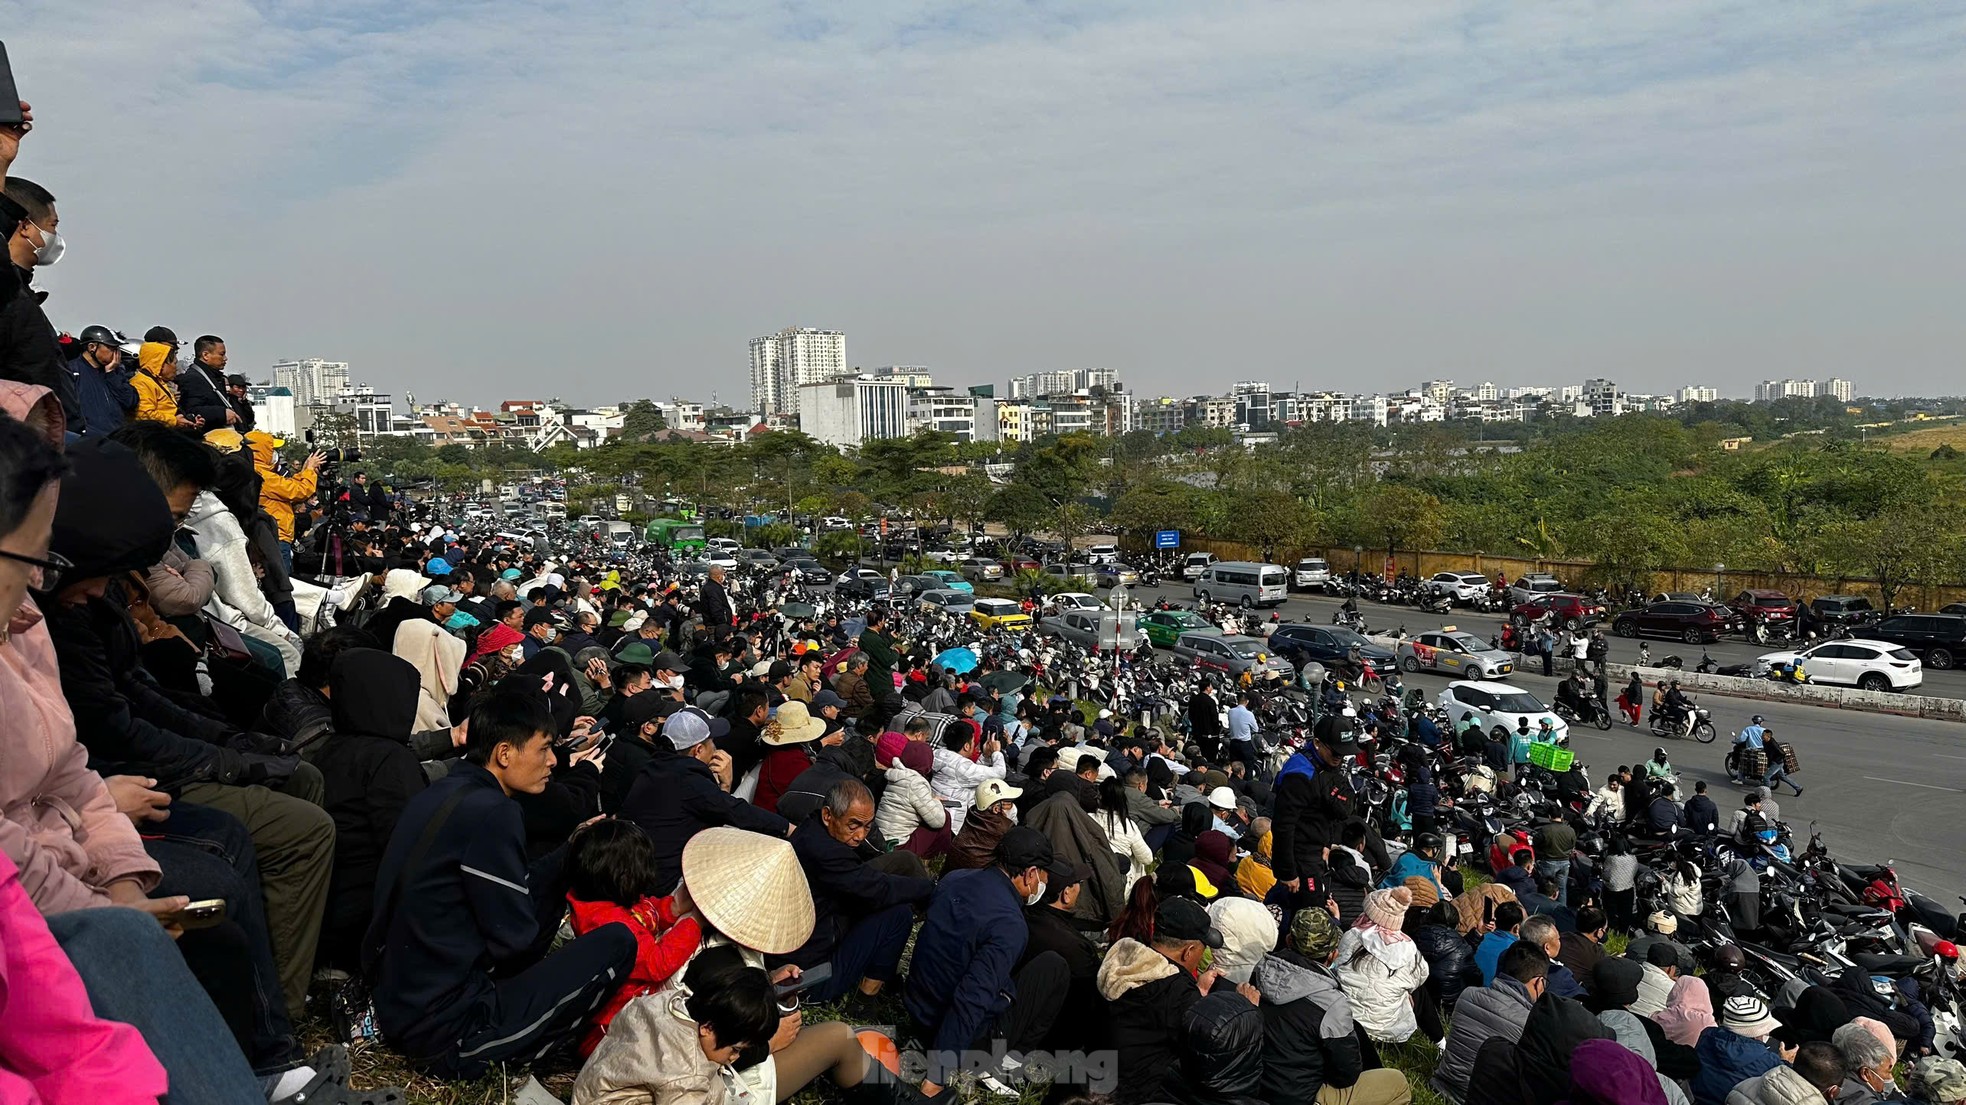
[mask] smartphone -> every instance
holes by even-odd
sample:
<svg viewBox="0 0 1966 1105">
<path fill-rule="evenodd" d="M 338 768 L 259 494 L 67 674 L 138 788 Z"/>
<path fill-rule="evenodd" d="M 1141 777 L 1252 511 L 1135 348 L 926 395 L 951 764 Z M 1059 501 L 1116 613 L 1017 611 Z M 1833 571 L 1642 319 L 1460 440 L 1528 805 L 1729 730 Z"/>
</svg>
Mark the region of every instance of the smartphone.
<svg viewBox="0 0 1966 1105">
<path fill-rule="evenodd" d="M 781 999 L 829 981 L 832 974 L 831 963 L 823 963 L 804 971 L 796 978 L 789 979 L 775 987 L 777 994 Z"/>
<path fill-rule="evenodd" d="M 209 928 L 223 922 L 226 916 L 226 905 L 224 899 L 210 899 L 192 902 L 182 909 L 159 915 L 159 922 L 167 926 L 175 926 L 187 931 Z"/>
<path fill-rule="evenodd" d="M 6 52 L 4 43 L 0 41 L 0 126 L 17 126 L 23 123 L 24 119 L 19 107 L 20 100 Z"/>
</svg>

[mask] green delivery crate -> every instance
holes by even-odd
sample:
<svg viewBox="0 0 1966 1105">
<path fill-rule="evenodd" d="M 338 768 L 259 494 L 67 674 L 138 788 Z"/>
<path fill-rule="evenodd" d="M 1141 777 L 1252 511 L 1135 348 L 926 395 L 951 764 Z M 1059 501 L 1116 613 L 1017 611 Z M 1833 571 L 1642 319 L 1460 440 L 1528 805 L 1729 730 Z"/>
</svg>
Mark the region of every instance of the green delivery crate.
<svg viewBox="0 0 1966 1105">
<path fill-rule="evenodd" d="M 1568 772 L 1572 767 L 1575 759 L 1574 753 L 1568 748 L 1553 742 L 1536 742 L 1531 745 L 1529 752 L 1530 762 L 1534 765 L 1558 773 Z"/>
</svg>

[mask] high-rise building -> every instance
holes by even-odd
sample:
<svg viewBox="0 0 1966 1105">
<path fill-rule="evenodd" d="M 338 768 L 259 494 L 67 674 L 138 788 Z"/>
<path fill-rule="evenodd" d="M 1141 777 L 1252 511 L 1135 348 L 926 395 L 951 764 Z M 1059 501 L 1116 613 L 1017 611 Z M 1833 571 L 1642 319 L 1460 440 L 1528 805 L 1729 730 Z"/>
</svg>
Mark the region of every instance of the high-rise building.
<svg viewBox="0 0 1966 1105">
<path fill-rule="evenodd" d="M 1422 382 L 1420 391 L 1423 396 L 1443 405 L 1448 404 L 1454 395 L 1455 389 L 1454 380 L 1431 380 Z"/>
<path fill-rule="evenodd" d="M 961 443 L 994 440 L 997 431 L 995 406 L 992 398 L 945 386 L 910 387 L 907 392 L 906 432 L 910 435 L 924 428 L 951 434 Z"/>
<path fill-rule="evenodd" d="M 792 326 L 770 335 L 751 339 L 749 344 L 752 408 L 763 413 L 797 414 L 802 388 L 807 384 L 838 379 L 849 374 L 843 332 Z"/>
<path fill-rule="evenodd" d="M 1847 403 L 1853 398 L 1854 386 L 1850 380 L 1839 378 L 1831 378 L 1820 382 L 1817 394 L 1830 396 Z"/>
<path fill-rule="evenodd" d="M 866 440 L 907 436 L 907 388 L 901 380 L 863 375 L 803 383 L 798 389 L 797 404 L 800 414 L 800 429 L 815 440 L 837 447 L 856 447 Z"/>
<path fill-rule="evenodd" d="M 1767 380 L 1757 384 L 1755 394 L 1755 401 L 1762 402 L 1794 397 L 1813 398 L 1826 392 L 1819 391 L 1817 382 L 1812 380 L 1790 378 L 1778 380 Z"/>
<path fill-rule="evenodd" d="M 1591 415 L 1597 417 L 1612 417 L 1623 413 L 1623 406 L 1618 388 L 1615 382 L 1608 379 L 1592 378 L 1584 381 L 1580 398 L 1587 404 Z"/>
<path fill-rule="evenodd" d="M 273 385 L 288 389 L 298 407 L 321 405 L 349 390 L 350 384 L 349 366 L 347 362 L 336 362 L 315 358 L 276 362 L 273 367 Z"/>
<path fill-rule="evenodd" d="M 1096 387 L 1106 391 L 1112 391 L 1118 374 L 1112 368 L 1093 368 L 1039 372 L 1011 378 L 1009 382 L 1009 396 L 1014 399 L 1061 395 L 1085 394 Z"/>
<path fill-rule="evenodd" d="M 1680 388 L 1676 393 L 1678 401 L 1683 404 L 1717 402 L 1719 398 L 1719 392 L 1717 388 L 1699 385 L 1688 385 Z"/>
</svg>

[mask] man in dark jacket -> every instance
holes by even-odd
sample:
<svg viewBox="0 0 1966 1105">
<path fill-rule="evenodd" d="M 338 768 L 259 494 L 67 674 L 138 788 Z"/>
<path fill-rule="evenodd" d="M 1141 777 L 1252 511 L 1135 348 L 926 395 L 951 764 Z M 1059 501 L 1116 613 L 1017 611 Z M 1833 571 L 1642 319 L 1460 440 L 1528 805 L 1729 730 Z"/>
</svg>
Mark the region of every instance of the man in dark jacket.
<svg viewBox="0 0 1966 1105">
<path fill-rule="evenodd" d="M 887 873 L 868 864 L 858 852 L 874 822 L 875 802 L 869 789 L 856 778 L 835 783 L 817 817 L 807 820 L 792 833 L 791 841 L 813 895 L 815 924 L 807 943 L 782 958 L 806 971 L 830 962 L 832 978 L 806 991 L 806 999 L 819 1004 L 830 1003 L 857 987 L 860 996 L 872 998 L 897 977 L 899 961 L 914 923 L 913 904 L 926 901 L 934 891 L 934 880 Z"/>
<path fill-rule="evenodd" d="M 1571 1052 L 1586 1039 L 1614 1039 L 1614 1032 L 1577 1001 L 1545 993 L 1536 1002 L 1524 1023 L 1517 1050 L 1522 1079 L 1530 1105 L 1551 1105 L 1567 1096 L 1570 1086 L 1569 1069 Z"/>
<path fill-rule="evenodd" d="M 552 716 L 537 695 L 496 692 L 483 696 L 471 712 L 464 762 L 408 803 L 376 873 L 376 906 L 363 951 L 384 1038 L 415 1064 L 447 1078 L 477 1078 L 497 1062 L 527 1062 L 569 1041 L 589 1016 L 625 980 L 636 954 L 636 936 L 623 924 L 605 924 L 542 957 L 565 909 L 564 846 L 527 866 L 525 828 L 512 794 L 542 792 L 554 767 Z"/>
<path fill-rule="evenodd" d="M 646 832 L 655 846 L 659 893 L 671 893 L 681 876 L 681 853 L 689 838 L 705 828 L 724 824 L 773 836 L 789 836 L 793 827 L 784 819 L 727 792 L 728 785 L 712 767 L 729 770 L 729 757 L 718 752 L 713 739 L 729 725 L 690 707 L 671 715 L 663 727 L 663 735 L 676 754 L 654 757 L 631 789 L 619 812 L 622 818 L 636 823 Z"/>
<path fill-rule="evenodd" d="M 131 370 L 124 365 L 120 347 L 107 327 L 92 325 L 84 329 L 76 342 L 78 353 L 68 363 L 68 371 L 73 381 L 84 424 L 68 427 L 84 438 L 102 437 L 119 427 L 131 416 L 137 405 L 137 395 L 131 383 Z"/>
<path fill-rule="evenodd" d="M 1340 767 L 1358 748 L 1349 718 L 1328 715 L 1317 723 L 1311 748 L 1291 756 L 1275 781 L 1273 827 L 1273 870 L 1278 881 L 1295 893 L 1305 880 L 1321 881 L 1323 849 L 1339 843 L 1341 826 L 1356 813 L 1357 800 L 1347 772 Z"/>
<path fill-rule="evenodd" d="M 1041 834 L 1021 825 L 1006 833 L 991 867 L 949 873 L 940 883 L 917 941 L 905 989 L 906 1010 L 925 1030 L 929 1044 L 928 1071 L 920 1089 L 925 1096 L 940 1097 L 952 1071 L 960 1068 L 965 1050 L 986 1050 L 998 1040 L 1013 1059 L 1038 1046 L 1052 1027 L 1069 989 L 1069 968 L 1055 952 L 1041 953 L 1016 967 L 1029 939 L 1022 906 L 1040 896 L 1050 879 L 1069 880 L 1074 870 L 1056 857 L 1049 841 Z"/>
<path fill-rule="evenodd" d="M 1168 1101 L 1167 1092 L 1180 1058 L 1183 1020 L 1191 1007 L 1220 980 L 1220 972 L 1199 970 L 1207 949 L 1220 949 L 1225 941 L 1203 908 L 1191 899 L 1175 897 L 1163 899 L 1156 910 L 1152 946 L 1124 937 L 1109 950 L 1098 975 L 1101 994 L 1108 1001 L 1111 1041 L 1117 1056 L 1118 1082 L 1112 1098 L 1123 1105 Z M 1256 990 L 1245 982 L 1246 995 L 1255 1001 Z"/>
<path fill-rule="evenodd" d="M 179 414 L 183 417 L 199 420 L 206 431 L 222 428 L 238 429 L 239 418 L 226 393 L 226 352 L 223 340 L 213 335 L 203 335 L 194 341 L 194 358 L 190 369 L 180 373 L 177 378 Z"/>
<path fill-rule="evenodd" d="M 70 427 L 78 429 L 85 423 L 56 333 L 41 306 L 46 294 L 32 289 L 35 268 L 56 263 L 65 248 L 57 231 L 59 219 L 53 195 L 36 183 L 17 176 L 8 176 L 0 199 L 0 225 L 6 232 L 11 274 L 0 274 L 0 281 L 12 279 L 15 293 L 0 303 L 0 377 L 50 388 L 61 403 Z"/>
<path fill-rule="evenodd" d="M 1719 813 L 1716 805 L 1709 795 L 1707 781 L 1701 780 L 1694 784 L 1695 794 L 1686 800 L 1683 809 L 1682 825 L 1687 831 L 1709 836 L 1718 830 Z"/>
<path fill-rule="evenodd" d="M 1092 876 L 1091 868 L 1075 863 L 1071 875 L 1065 880 L 1048 880 L 1044 898 L 1024 910 L 1029 936 L 1019 967 L 1048 952 L 1055 953 L 1064 961 L 1069 975 L 1069 988 L 1060 1014 L 1041 1046 L 1054 1051 L 1089 1051 L 1104 1045 L 1103 1034 L 1099 1029 L 1105 1006 L 1099 994 L 1096 981 L 1102 953 L 1072 916 L 1085 884 Z"/>
<path fill-rule="evenodd" d="M 893 713 L 892 699 L 898 697 L 894 690 L 893 677 L 900 659 L 896 640 L 887 629 L 888 611 L 878 606 L 869 611 L 866 626 L 858 638 L 860 654 L 865 656 L 868 662 L 865 678 L 873 703 L 872 707 L 860 717 L 865 721 L 878 722 Z"/>
<path fill-rule="evenodd" d="M 1200 745 L 1205 755 L 1214 758 L 1220 753 L 1223 731 L 1219 701 L 1214 697 L 1212 686 L 1205 680 L 1187 705 L 1190 734 Z"/>
<path fill-rule="evenodd" d="M 735 611 L 724 582 L 725 570 L 720 566 L 713 566 L 701 585 L 696 606 L 706 632 L 714 638 L 730 635 L 735 623 Z"/>
<path fill-rule="evenodd" d="M 353 648 L 339 653 L 329 678 L 334 732 L 323 741 L 313 761 L 324 777 L 324 806 L 336 824 L 335 861 L 321 943 L 323 961 L 350 970 L 360 967 L 360 942 L 373 913 L 377 868 L 404 808 L 427 784 L 421 765 L 406 743 L 415 724 L 421 680 L 415 667 L 400 657 L 375 649 Z"/>
<path fill-rule="evenodd" d="M 1577 834 L 1567 822 L 1558 817 L 1542 817 L 1532 832 L 1531 839 L 1537 863 L 1536 873 L 1538 877 L 1554 880 L 1556 887 L 1555 899 L 1560 904 L 1568 906 L 1570 859 L 1577 845 Z"/>
<path fill-rule="evenodd" d="M 1251 983 L 1261 996 L 1260 1008 L 1266 1030 L 1263 1051 L 1262 1101 L 1314 1103 L 1325 1086 L 1344 1092 L 1349 1105 L 1404 1105 L 1412 1096 L 1402 1073 L 1388 1069 L 1365 1070 L 1350 1003 L 1329 967 L 1342 935 L 1335 921 L 1322 909 L 1303 909 L 1294 915 L 1284 946 L 1258 964 Z"/>
</svg>

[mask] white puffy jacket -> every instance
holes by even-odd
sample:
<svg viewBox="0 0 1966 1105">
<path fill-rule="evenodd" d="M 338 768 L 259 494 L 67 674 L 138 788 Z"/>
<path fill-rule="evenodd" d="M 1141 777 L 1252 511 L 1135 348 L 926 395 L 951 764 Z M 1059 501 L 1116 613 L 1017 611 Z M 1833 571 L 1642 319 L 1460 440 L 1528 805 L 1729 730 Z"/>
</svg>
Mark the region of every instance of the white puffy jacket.
<svg viewBox="0 0 1966 1105">
<path fill-rule="evenodd" d="M 1334 964 L 1335 973 L 1351 1003 L 1355 1020 L 1366 1029 L 1373 1042 L 1399 1044 L 1419 1030 L 1410 997 L 1427 979 L 1430 971 L 1416 944 L 1408 938 L 1389 939 L 1376 925 L 1348 929 L 1340 940 Z"/>
<path fill-rule="evenodd" d="M 300 641 L 279 618 L 261 591 L 247 551 L 247 539 L 238 521 L 213 493 L 200 491 L 183 525 L 192 535 L 200 558 L 211 565 L 214 573 L 214 590 L 205 607 L 208 613 L 243 633 L 277 648 L 291 676 L 300 664 Z"/>
<path fill-rule="evenodd" d="M 906 842 L 918 827 L 938 829 L 947 824 L 949 812 L 921 774 L 897 761 L 886 770 L 887 784 L 876 811 L 875 830 L 882 839 L 896 846 Z"/>
</svg>

